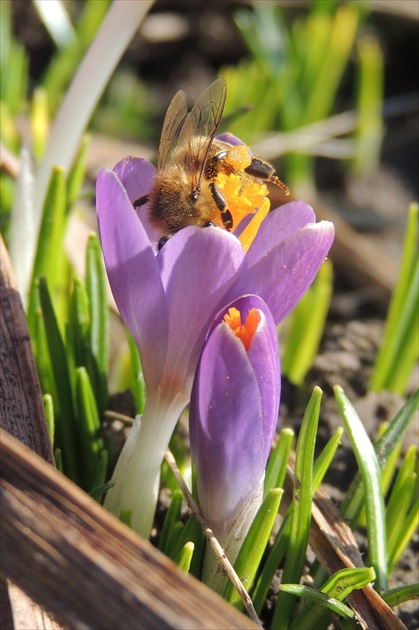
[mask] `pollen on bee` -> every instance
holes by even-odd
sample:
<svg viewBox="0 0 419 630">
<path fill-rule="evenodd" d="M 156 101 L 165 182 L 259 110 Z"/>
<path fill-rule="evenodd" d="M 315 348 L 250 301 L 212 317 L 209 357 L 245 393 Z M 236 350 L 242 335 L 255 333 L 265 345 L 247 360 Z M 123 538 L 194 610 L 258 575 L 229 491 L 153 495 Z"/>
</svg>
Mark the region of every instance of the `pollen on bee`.
<svg viewBox="0 0 419 630">
<path fill-rule="evenodd" d="M 249 147 L 246 145 L 238 145 L 232 147 L 229 149 L 225 158 L 225 162 L 235 169 L 243 170 L 249 166 L 252 162 L 252 158 Z"/>
<path fill-rule="evenodd" d="M 247 315 L 245 323 L 242 325 L 242 317 L 240 311 L 232 306 L 224 317 L 224 321 L 228 324 L 235 336 L 241 340 L 247 351 L 249 350 L 254 335 L 260 322 L 260 313 L 255 309 L 251 309 Z"/>
</svg>

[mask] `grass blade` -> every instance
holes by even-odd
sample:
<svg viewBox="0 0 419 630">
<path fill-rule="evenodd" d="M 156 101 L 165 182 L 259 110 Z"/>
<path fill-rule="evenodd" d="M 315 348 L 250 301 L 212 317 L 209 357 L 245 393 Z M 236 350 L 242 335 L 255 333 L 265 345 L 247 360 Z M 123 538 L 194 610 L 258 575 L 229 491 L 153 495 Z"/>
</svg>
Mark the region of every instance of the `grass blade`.
<svg viewBox="0 0 419 630">
<path fill-rule="evenodd" d="M 53 401 L 57 401 L 57 394 L 53 368 L 50 357 L 46 329 L 45 318 L 41 306 L 39 286 L 39 282 L 34 282 L 32 297 L 33 302 L 32 313 L 32 317 L 30 321 L 30 333 L 32 345 L 36 362 L 37 370 L 40 381 L 42 392 L 46 393 L 52 396 Z"/>
<path fill-rule="evenodd" d="M 191 564 L 194 552 L 194 544 L 191 542 L 189 542 L 184 545 L 179 555 L 175 561 L 178 566 L 183 572 L 188 573 L 190 569 Z"/>
<path fill-rule="evenodd" d="M 169 550 L 172 539 L 172 530 L 176 522 L 179 521 L 181 513 L 181 507 L 183 499 L 183 493 L 179 490 L 174 490 L 172 496 L 171 503 L 166 513 L 158 547 L 161 551 L 167 555 L 169 555 Z"/>
<path fill-rule="evenodd" d="M 321 483 L 332 461 L 337 449 L 340 444 L 343 432 L 343 428 L 339 427 L 333 436 L 330 438 L 315 462 L 313 474 L 313 493 L 315 492 Z"/>
<path fill-rule="evenodd" d="M 67 339 L 67 346 L 73 357 L 72 361 L 75 367 L 85 366 L 90 372 L 91 364 L 90 333 L 90 318 L 88 298 L 87 292 L 83 280 L 76 276 L 73 281 L 73 289 L 69 305 L 69 321 Z"/>
<path fill-rule="evenodd" d="M 375 172 L 379 166 L 383 133 L 382 107 L 383 103 L 383 54 L 377 39 L 370 33 L 358 42 L 358 55 L 359 59 L 358 70 L 358 111 L 359 121 L 356 132 L 356 154 L 354 162 L 354 169 L 365 176 L 369 173 Z"/>
<path fill-rule="evenodd" d="M 285 592 L 304 599 L 312 600 L 318 607 L 327 608 L 333 612 L 347 619 L 354 619 L 355 616 L 351 608 L 343 604 L 338 600 L 307 586 L 303 586 L 298 584 L 285 584 L 279 586 L 280 591 Z M 315 627 L 321 627 L 319 626 L 312 626 L 313 622 L 316 622 L 320 615 L 316 615 L 312 620 L 310 619 L 306 620 L 306 623 L 298 616 L 298 625 L 291 624 L 290 630 L 311 630 Z"/>
<path fill-rule="evenodd" d="M 389 567 L 389 572 L 391 572 L 394 568 L 401 556 L 410 540 L 418 529 L 419 525 L 419 498 L 412 507 L 406 517 L 398 537 L 394 542 L 392 550 L 390 550 L 388 561 Z"/>
<path fill-rule="evenodd" d="M 33 151 L 38 161 L 40 160 L 44 152 L 47 143 L 49 130 L 49 119 L 48 96 L 45 90 L 38 86 L 33 92 L 31 112 L 31 127 L 33 142 Z"/>
<path fill-rule="evenodd" d="M 52 445 L 54 445 L 55 420 L 54 415 L 53 400 L 51 394 L 47 394 L 43 396 L 45 415 L 47 423 L 48 431 L 49 435 Z"/>
<path fill-rule="evenodd" d="M 260 575 L 253 596 L 253 602 L 256 611 L 259 615 L 263 606 L 274 575 L 285 554 L 289 544 L 291 520 L 293 509 L 293 505 L 291 505 L 286 515 Z M 316 461 L 313 468 L 313 496 L 322 480 L 328 466 L 332 459 L 340 441 L 342 430 L 338 430 L 335 434 L 328 442 Z"/>
<path fill-rule="evenodd" d="M 93 389 L 95 393 L 100 414 L 106 408 L 108 396 L 107 385 L 107 375 L 109 356 L 109 313 L 106 289 L 106 278 L 99 241 L 96 235 L 90 234 L 88 243 L 86 257 L 86 285 L 89 302 L 90 324 L 90 343 L 94 366 L 93 374 L 90 375 Z"/>
<path fill-rule="evenodd" d="M 282 371 L 294 385 L 298 385 L 302 383 L 307 372 L 311 367 L 316 356 L 323 332 L 332 294 L 333 268 L 330 261 L 326 261 L 320 268 L 316 279 L 312 286 L 293 311 L 290 317 L 290 326 L 287 330 L 285 351 L 281 359 Z"/>
<path fill-rule="evenodd" d="M 359 467 L 365 491 L 365 502 L 369 549 L 369 560 L 376 572 L 376 585 L 378 590 L 384 590 L 387 585 L 387 562 L 384 500 L 381 489 L 381 471 L 376 454 L 367 434 L 356 412 L 341 387 L 337 386 L 334 389 L 339 410 L 352 445 Z"/>
<path fill-rule="evenodd" d="M 332 598 L 334 602 L 342 602 L 353 590 L 362 588 L 374 581 L 375 577 L 375 573 L 373 568 L 354 568 L 339 570 L 327 580 L 320 589 L 321 594 L 328 598 Z M 313 602 L 306 605 L 299 614 L 292 624 L 290 630 L 298 630 L 327 627 L 328 621 L 324 614 L 324 610 L 319 607 L 320 601 L 315 601 L 313 596 Z M 346 610 L 339 607 L 333 611 L 340 615 L 342 610 Z M 320 593 L 311 588 L 316 593 Z"/>
<path fill-rule="evenodd" d="M 405 434 L 419 407 L 419 390 L 417 390 L 408 400 L 391 422 L 387 429 L 377 441 L 374 447 L 381 469 L 385 469 L 393 454 L 401 445 L 404 439 Z M 364 492 L 361 479 L 359 472 L 354 479 L 348 492 L 340 508 L 341 514 L 347 519 L 351 521 L 351 526 L 354 526 L 362 509 Z"/>
<path fill-rule="evenodd" d="M 54 400 L 57 422 L 56 426 L 57 444 L 62 451 L 63 462 L 65 474 L 78 484 L 79 480 L 79 463 L 72 389 L 67 360 L 66 349 L 58 325 L 45 278 L 39 278 L 39 296 L 45 325 L 46 337 L 51 365 L 55 384 L 56 396 Z"/>
<path fill-rule="evenodd" d="M 288 548 L 282 578 L 283 583 L 298 583 L 302 574 L 304 566 L 308 541 L 311 518 L 311 509 L 313 489 L 313 466 L 315 442 L 317 431 L 322 392 L 317 386 L 313 392 L 304 416 L 297 445 L 296 455 L 293 509 Z M 296 603 L 295 598 L 284 592 L 280 592 L 278 597 L 273 617 L 272 626 L 278 630 L 287 628 Z"/>
<path fill-rule="evenodd" d="M 94 487 L 98 469 L 100 462 L 100 454 L 104 447 L 100 432 L 101 425 L 96 402 L 86 368 L 80 367 L 76 369 L 76 394 L 78 434 L 81 449 L 82 471 L 82 487 L 88 491 Z"/>
<path fill-rule="evenodd" d="M 381 347 L 378 353 L 369 386 L 372 391 L 379 391 L 385 387 L 393 391 L 405 390 L 406 376 L 401 380 L 397 375 L 396 386 L 394 390 L 393 374 L 397 374 L 399 370 L 394 370 L 395 360 L 398 366 L 403 365 L 402 350 L 407 351 L 407 360 L 409 367 L 408 378 L 417 353 L 418 343 L 417 318 L 415 322 L 415 312 L 417 314 L 417 298 L 418 284 L 413 277 L 418 274 L 418 219 L 419 207 L 417 203 L 410 205 L 401 266 L 398 281 L 391 300 Z M 416 338 L 416 344 L 412 342 Z"/>
<path fill-rule="evenodd" d="M 30 293 L 29 310 L 28 319 L 32 319 L 34 306 L 32 302 L 33 298 L 34 283 L 40 276 L 44 276 L 47 280 L 51 291 L 54 293 L 57 280 L 57 272 L 60 266 L 60 260 L 64 255 L 62 244 L 64 236 L 65 226 L 66 182 L 64 171 L 61 167 L 54 167 L 52 173 L 44 205 L 41 225 L 32 276 L 32 285 Z"/>
<path fill-rule="evenodd" d="M 398 529 L 397 522 L 403 512 L 401 508 L 401 503 L 404 502 L 406 503 L 405 515 L 409 507 L 410 507 L 415 487 L 416 471 L 416 458 L 417 452 L 416 445 L 411 445 L 408 450 L 404 458 L 401 466 L 396 478 L 390 497 L 387 504 L 387 510 L 386 525 L 388 541 L 390 538 L 391 532 Z M 410 492 L 407 488 L 410 487 Z"/>
<path fill-rule="evenodd" d="M 67 177 L 67 207 L 66 212 L 69 212 L 79 197 L 81 188 L 85 179 L 86 172 L 87 158 L 90 139 L 88 135 L 84 135 L 82 139 L 78 155 L 75 160 L 73 165 Z"/>
<path fill-rule="evenodd" d="M 127 333 L 130 354 L 131 360 L 132 384 L 131 384 L 133 391 L 136 407 L 137 414 L 142 414 L 144 410 L 146 395 L 145 384 L 138 350 L 130 334 Z"/>
<path fill-rule="evenodd" d="M 176 543 L 175 554 L 179 554 L 182 548 L 188 541 L 194 543 L 194 552 L 189 569 L 189 572 L 197 578 L 201 577 L 203 557 L 205 548 L 205 540 L 206 540 L 201 527 L 193 514 L 188 518 Z"/>
<path fill-rule="evenodd" d="M 394 607 L 406 601 L 414 599 L 419 599 L 419 582 L 417 582 L 410 584 L 396 587 L 382 594 L 382 598 L 389 606 Z"/>
<path fill-rule="evenodd" d="M 288 428 L 284 428 L 279 435 L 278 441 L 269 459 L 266 470 L 264 486 L 264 497 L 273 488 L 279 488 L 283 487 L 285 476 L 290 454 L 294 439 L 294 432 Z"/>
</svg>

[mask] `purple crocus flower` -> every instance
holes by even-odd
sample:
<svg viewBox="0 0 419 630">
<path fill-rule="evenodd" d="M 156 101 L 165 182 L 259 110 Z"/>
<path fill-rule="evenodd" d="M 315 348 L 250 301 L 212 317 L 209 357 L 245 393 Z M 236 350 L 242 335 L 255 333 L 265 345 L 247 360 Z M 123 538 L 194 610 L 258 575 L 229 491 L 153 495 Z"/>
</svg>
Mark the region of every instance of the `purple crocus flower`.
<svg viewBox="0 0 419 630">
<path fill-rule="evenodd" d="M 257 296 L 249 295 L 240 298 L 225 308 L 217 315 L 206 339 L 195 376 L 190 403 L 190 440 L 192 455 L 197 470 L 200 507 L 203 514 L 232 563 L 262 501 L 265 469 L 277 423 L 280 393 L 279 347 L 275 323 L 265 302 Z M 214 586 L 223 576 L 217 576 L 218 563 L 213 561 L 213 553 L 209 550 L 204 567 L 204 580 Z"/>
<path fill-rule="evenodd" d="M 193 377 L 209 324 L 214 316 L 223 306 L 239 296 L 250 293 L 258 295 L 268 304 L 276 324 L 283 320 L 307 290 L 328 253 L 334 238 L 333 224 L 326 222 L 315 223 L 314 211 L 304 202 L 291 202 L 270 213 L 263 222 L 247 253 L 235 235 L 216 227 L 201 228 L 187 227 L 179 231 L 158 252 L 157 245 L 161 235 L 150 223 L 147 205 L 136 211 L 132 205 L 133 201 L 148 193 L 152 187 L 155 167 L 144 159 L 127 157 L 112 170 L 103 169 L 97 179 L 97 212 L 100 236 L 108 277 L 118 309 L 139 350 L 147 391 L 147 402 L 136 442 L 128 441 L 124 462 L 118 467 L 125 480 L 114 477 L 116 484 L 108 493 L 105 504 L 115 514 L 130 511 L 132 528 L 145 536 L 149 535 L 156 503 L 160 465 L 178 417 L 189 400 Z"/>
</svg>

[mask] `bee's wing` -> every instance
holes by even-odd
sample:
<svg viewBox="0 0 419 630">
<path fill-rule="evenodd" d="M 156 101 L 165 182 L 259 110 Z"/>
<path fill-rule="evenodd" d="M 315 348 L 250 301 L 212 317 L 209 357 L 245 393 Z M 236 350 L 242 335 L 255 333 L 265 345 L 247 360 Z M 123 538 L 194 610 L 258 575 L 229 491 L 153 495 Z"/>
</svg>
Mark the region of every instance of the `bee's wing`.
<svg viewBox="0 0 419 630">
<path fill-rule="evenodd" d="M 226 97 L 226 84 L 224 79 L 219 78 L 210 85 L 198 98 L 180 130 L 177 148 L 186 148 L 186 166 L 192 178 L 192 192 L 199 193 L 202 178 L 209 150 L 219 125 L 224 109 Z"/>
<path fill-rule="evenodd" d="M 174 152 L 178 145 L 178 139 L 188 113 L 185 93 L 179 90 L 173 98 L 168 108 L 163 125 L 158 156 L 158 170 L 163 169 L 170 160 L 170 157 Z"/>
</svg>

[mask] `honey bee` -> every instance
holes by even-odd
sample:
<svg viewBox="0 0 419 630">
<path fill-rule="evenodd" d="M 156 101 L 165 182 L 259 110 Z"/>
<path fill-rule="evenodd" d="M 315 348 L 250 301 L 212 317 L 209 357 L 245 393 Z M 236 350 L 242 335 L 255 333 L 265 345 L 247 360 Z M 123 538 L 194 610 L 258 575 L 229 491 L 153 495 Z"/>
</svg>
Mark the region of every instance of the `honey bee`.
<svg viewBox="0 0 419 630">
<path fill-rule="evenodd" d="M 268 181 L 280 187 L 285 194 L 289 194 L 288 189 L 278 178 L 272 165 L 257 157 L 253 157 L 245 144 L 237 146 L 215 138 L 223 113 L 226 97 L 226 84 L 224 79 L 218 78 L 199 97 L 188 114 L 185 92 L 179 91 L 174 97 L 170 104 L 165 117 L 159 148 L 157 170 L 151 192 L 136 200 L 133 205 L 139 207 L 149 202 L 149 210 L 152 223 L 164 233 L 158 243 L 159 250 L 171 236 L 184 227 L 191 225 L 203 227 L 214 225 L 230 230 L 234 229 L 233 218 L 226 196 L 218 183 L 219 174 L 238 176 L 240 181 L 239 195 L 248 182 Z"/>
</svg>

